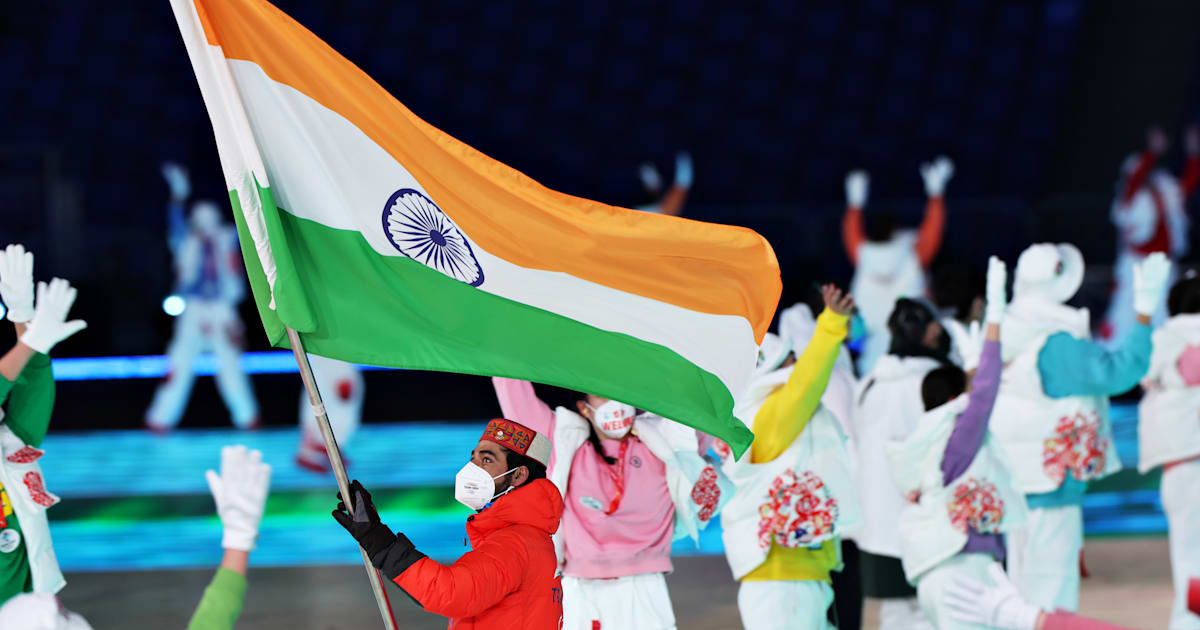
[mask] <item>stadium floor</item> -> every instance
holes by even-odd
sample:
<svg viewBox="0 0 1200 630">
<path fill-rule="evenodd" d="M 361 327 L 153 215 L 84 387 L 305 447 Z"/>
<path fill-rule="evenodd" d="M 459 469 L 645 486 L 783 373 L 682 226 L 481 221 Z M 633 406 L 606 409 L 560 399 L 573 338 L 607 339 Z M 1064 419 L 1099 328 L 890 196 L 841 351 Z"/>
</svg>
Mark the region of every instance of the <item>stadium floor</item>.
<svg viewBox="0 0 1200 630">
<path fill-rule="evenodd" d="M 238 627 L 259 630 L 359 630 L 382 627 L 362 566 L 252 568 L 245 608 Z M 1083 581 L 1080 612 L 1132 628 L 1165 628 L 1172 599 L 1165 537 L 1089 539 L 1085 552 L 1092 577 Z M 112 628 L 183 628 L 211 575 L 210 570 L 195 570 L 70 573 L 62 598 L 67 607 L 85 615 L 97 630 Z M 667 578 L 679 628 L 686 630 L 723 630 L 741 628 L 735 599 L 737 589 L 721 556 L 696 556 L 675 559 L 676 571 Z M 446 620 L 416 608 L 398 589 L 388 587 L 400 629 L 440 630 L 446 627 Z M 878 602 L 867 601 L 863 628 L 878 628 Z"/>
</svg>

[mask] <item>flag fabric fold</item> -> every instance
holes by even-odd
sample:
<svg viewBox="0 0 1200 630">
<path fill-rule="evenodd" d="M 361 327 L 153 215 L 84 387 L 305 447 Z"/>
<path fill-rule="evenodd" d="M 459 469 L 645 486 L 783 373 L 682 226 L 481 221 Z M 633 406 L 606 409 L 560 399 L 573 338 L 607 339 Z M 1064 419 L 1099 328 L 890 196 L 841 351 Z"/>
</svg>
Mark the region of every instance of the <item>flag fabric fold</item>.
<svg viewBox="0 0 1200 630">
<path fill-rule="evenodd" d="M 732 415 L 733 403 L 754 369 L 758 343 L 769 326 L 780 294 L 779 266 L 768 242 L 751 230 L 631 211 L 553 191 L 422 121 L 354 65 L 274 6 L 261 0 L 171 0 L 211 120 L 256 304 L 271 343 L 287 348 L 285 326 L 298 330 L 309 352 L 358 363 L 526 379 L 618 399 L 723 438 L 739 454 L 753 440 L 749 429 Z"/>
</svg>

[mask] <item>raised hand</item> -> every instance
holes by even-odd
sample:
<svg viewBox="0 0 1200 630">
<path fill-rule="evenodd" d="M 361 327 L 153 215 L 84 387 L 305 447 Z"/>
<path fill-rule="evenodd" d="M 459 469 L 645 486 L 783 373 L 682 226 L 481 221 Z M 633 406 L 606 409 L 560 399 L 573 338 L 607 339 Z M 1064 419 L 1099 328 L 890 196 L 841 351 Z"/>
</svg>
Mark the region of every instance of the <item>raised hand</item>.
<svg viewBox="0 0 1200 630">
<path fill-rule="evenodd" d="M 8 310 L 7 318 L 15 323 L 27 323 L 34 317 L 33 253 L 27 252 L 21 244 L 9 244 L 0 254 L 0 296 Z"/>
<path fill-rule="evenodd" d="M 67 315 L 76 298 L 77 291 L 65 280 L 56 277 L 48 285 L 43 282 L 38 283 L 37 292 L 37 305 L 34 315 L 20 341 L 37 352 L 48 354 L 53 346 L 80 330 L 86 328 L 86 322 L 82 320 L 66 321 Z"/>
<path fill-rule="evenodd" d="M 1139 315 L 1152 317 L 1161 304 L 1167 290 L 1171 268 L 1171 261 L 1161 252 L 1155 252 L 1146 257 L 1146 259 L 1134 266 L 1134 294 L 1133 298 L 1135 312 Z"/>
<path fill-rule="evenodd" d="M 919 171 L 923 180 L 927 195 L 931 197 L 938 197 L 943 195 L 948 182 L 953 176 L 955 170 L 953 161 L 946 156 L 942 155 L 929 162 L 920 165 Z"/>
<path fill-rule="evenodd" d="M 216 505 L 218 515 L 223 525 L 222 548 L 249 551 L 254 548 L 263 516 L 270 483 L 271 467 L 262 462 L 262 452 L 255 450 L 248 450 L 244 445 L 222 447 L 220 474 L 213 470 L 206 471 L 205 475 Z"/>
<path fill-rule="evenodd" d="M 836 285 L 830 284 L 826 284 L 821 287 L 822 296 L 826 307 L 830 310 L 840 315 L 847 316 L 852 312 L 855 303 L 853 297 L 848 293 L 844 293 Z"/>
<path fill-rule="evenodd" d="M 869 190 L 869 176 L 867 172 L 863 170 L 856 170 L 848 173 L 845 179 L 845 190 L 847 206 L 852 208 L 863 209 L 867 202 Z"/>
<path fill-rule="evenodd" d="M 172 199 L 176 201 L 184 201 L 190 196 L 190 180 L 187 169 L 178 163 L 170 162 L 166 162 L 161 166 L 161 171 L 169 187 Z"/>
<path fill-rule="evenodd" d="M 1007 280 L 1007 269 L 1005 263 L 995 256 L 990 256 L 987 274 L 985 320 L 988 324 L 999 324 L 1003 319 L 1007 304 L 1006 284 Z"/>
<path fill-rule="evenodd" d="M 657 168 L 651 162 L 644 162 L 639 166 L 638 171 L 639 178 L 645 190 L 651 194 L 659 194 L 662 189 L 662 178 Z"/>
<path fill-rule="evenodd" d="M 982 325 L 977 321 L 972 321 L 965 325 L 954 319 L 949 319 L 943 322 L 943 326 L 951 338 L 955 348 L 963 363 L 961 367 L 966 372 L 971 372 L 977 369 L 980 361 L 985 338 L 985 334 Z"/>
<path fill-rule="evenodd" d="M 693 181 L 693 168 L 691 156 L 687 151 L 681 151 L 676 154 L 675 167 L 675 174 L 674 185 L 681 188 L 690 189 Z"/>
</svg>

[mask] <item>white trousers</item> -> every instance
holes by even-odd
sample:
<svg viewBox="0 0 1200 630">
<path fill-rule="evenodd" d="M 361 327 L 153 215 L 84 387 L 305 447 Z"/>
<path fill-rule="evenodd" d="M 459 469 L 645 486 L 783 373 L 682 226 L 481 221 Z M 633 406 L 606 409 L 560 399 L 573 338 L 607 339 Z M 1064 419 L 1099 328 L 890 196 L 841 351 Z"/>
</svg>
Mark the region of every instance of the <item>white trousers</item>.
<svg viewBox="0 0 1200 630">
<path fill-rule="evenodd" d="M 676 624 L 664 573 L 648 573 L 609 579 L 597 579 L 562 577 L 563 597 L 563 630 L 676 630 Z"/>
<path fill-rule="evenodd" d="M 1187 610 L 1187 594 L 1190 579 L 1200 577 L 1200 488 L 1200 460 L 1193 460 L 1164 470 L 1161 483 L 1161 500 L 1168 522 L 1170 555 L 1175 597 L 1169 628 L 1173 630 L 1200 630 L 1200 617 Z"/>
<path fill-rule="evenodd" d="M 209 350 L 215 354 L 218 363 L 216 384 L 235 425 L 240 428 L 248 428 L 257 419 L 259 410 L 250 380 L 240 367 L 242 326 L 233 304 L 217 301 L 189 300 L 185 311 L 176 319 L 173 337 L 168 347 L 169 373 L 157 390 L 146 416 L 146 421 L 151 427 L 166 429 L 177 425 L 187 405 L 195 378 L 193 363 L 200 353 Z"/>
<path fill-rule="evenodd" d="M 1030 603 L 1044 610 L 1076 612 L 1078 608 L 1080 581 L 1080 555 L 1083 543 L 1082 507 L 1078 505 L 1048 508 L 1029 508 L 1026 529 L 1012 533 L 1006 537 L 1010 574 L 1023 597 Z"/>
<path fill-rule="evenodd" d="M 880 623 L 879 630 L 934 630 L 934 626 L 925 615 L 917 598 L 890 598 L 881 600 L 880 613 Z"/>
<path fill-rule="evenodd" d="M 309 359 L 315 380 L 328 416 L 331 427 L 341 449 L 349 442 L 361 424 L 362 408 L 365 391 L 364 380 L 357 365 L 310 354 Z M 301 434 L 300 457 L 313 458 L 313 463 L 327 466 L 324 444 L 306 391 L 300 391 L 299 420 Z"/>
<path fill-rule="evenodd" d="M 743 627 L 747 630 L 832 630 L 833 626 L 828 622 L 827 611 L 833 601 L 833 591 L 829 584 L 817 581 L 782 580 L 778 581 L 741 581 L 738 594 L 738 605 Z"/>
<path fill-rule="evenodd" d="M 992 581 L 988 575 L 988 567 L 996 563 L 992 556 L 979 553 L 969 553 L 956 555 L 923 574 L 918 580 L 917 587 L 920 607 L 927 619 L 939 630 L 985 630 L 988 626 L 962 622 L 954 619 L 944 600 L 944 595 L 957 576 L 967 576 L 981 583 L 991 585 Z"/>
</svg>

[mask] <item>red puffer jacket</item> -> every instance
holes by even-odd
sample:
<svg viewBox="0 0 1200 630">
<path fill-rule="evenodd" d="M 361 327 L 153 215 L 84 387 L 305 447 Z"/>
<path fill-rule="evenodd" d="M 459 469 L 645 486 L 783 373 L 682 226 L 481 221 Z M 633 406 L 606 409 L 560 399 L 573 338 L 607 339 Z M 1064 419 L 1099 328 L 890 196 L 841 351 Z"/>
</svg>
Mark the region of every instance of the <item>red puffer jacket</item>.
<svg viewBox="0 0 1200 630">
<path fill-rule="evenodd" d="M 423 557 L 393 580 L 430 612 L 450 617 L 449 630 L 560 630 L 562 619 L 562 592 L 560 579 L 555 576 L 557 563 L 551 536 L 558 528 L 563 509 L 561 494 L 549 480 L 538 479 L 501 497 L 483 511 L 468 518 L 466 528 L 473 549 L 448 566 Z"/>
</svg>

